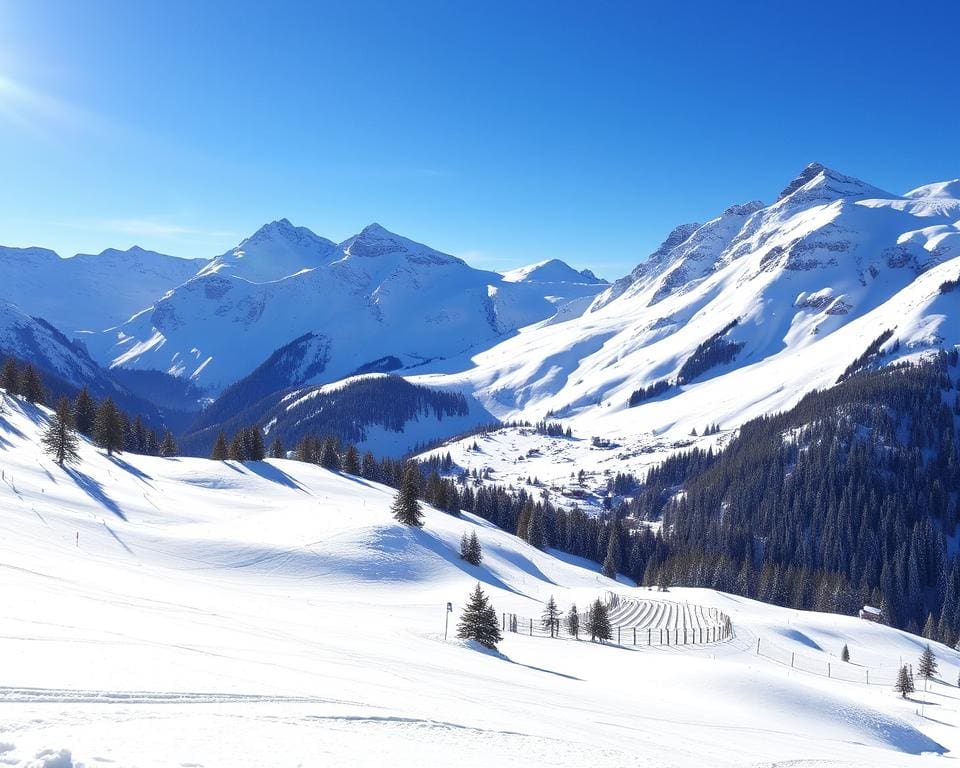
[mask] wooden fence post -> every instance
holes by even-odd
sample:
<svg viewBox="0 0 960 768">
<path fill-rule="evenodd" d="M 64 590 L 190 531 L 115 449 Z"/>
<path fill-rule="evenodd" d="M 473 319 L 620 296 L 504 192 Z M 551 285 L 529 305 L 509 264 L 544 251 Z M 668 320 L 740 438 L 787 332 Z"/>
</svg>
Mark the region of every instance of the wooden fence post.
<svg viewBox="0 0 960 768">
<path fill-rule="evenodd" d="M 532 630 L 533 622 L 532 617 L 529 621 L 529 635 L 532 636 Z"/>
<path fill-rule="evenodd" d="M 636 646 L 637 642 L 637 629 L 634 625 L 633 630 L 633 645 Z"/>
<path fill-rule="evenodd" d="M 648 628 L 648 646 L 652 645 L 652 628 Z"/>
<path fill-rule="evenodd" d="M 827 664 L 828 678 L 832 677 L 831 676 L 831 665 L 829 661 Z"/>
<path fill-rule="evenodd" d="M 791 652 L 791 668 L 795 667 L 794 666 L 795 658 L 795 653 L 793 652 Z"/>
<path fill-rule="evenodd" d="M 756 651 L 759 656 L 760 653 L 760 644 L 761 640 L 758 636 L 757 643 L 757 651 Z"/>
<path fill-rule="evenodd" d="M 621 630 L 620 626 L 617 626 L 617 644 L 620 645 L 621 643 Z"/>
</svg>

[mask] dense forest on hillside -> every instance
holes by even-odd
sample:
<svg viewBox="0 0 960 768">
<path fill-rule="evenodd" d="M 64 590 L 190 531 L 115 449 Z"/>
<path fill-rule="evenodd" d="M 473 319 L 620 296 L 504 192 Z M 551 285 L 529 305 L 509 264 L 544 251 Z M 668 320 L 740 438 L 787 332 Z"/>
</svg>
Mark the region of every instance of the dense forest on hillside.
<svg viewBox="0 0 960 768">
<path fill-rule="evenodd" d="M 644 520 L 663 520 L 664 539 L 645 560 L 642 580 L 653 582 L 709 586 L 795 607 L 852 612 L 864 602 L 879 603 L 891 624 L 955 642 L 960 630 L 960 564 L 954 544 L 957 527 L 960 456 L 957 353 L 920 365 L 890 367 L 854 375 L 830 390 L 810 394 L 788 412 L 747 422 L 729 446 L 717 453 L 694 450 L 672 458 L 651 472 L 627 511 Z"/>
</svg>

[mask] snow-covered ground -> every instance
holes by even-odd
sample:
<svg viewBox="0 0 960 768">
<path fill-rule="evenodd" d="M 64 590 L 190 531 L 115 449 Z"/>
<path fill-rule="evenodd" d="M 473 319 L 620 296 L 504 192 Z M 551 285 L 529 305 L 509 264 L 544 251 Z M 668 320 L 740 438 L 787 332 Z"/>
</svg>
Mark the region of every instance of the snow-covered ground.
<svg viewBox="0 0 960 768">
<path fill-rule="evenodd" d="M 0 430 L 0 761 L 10 765 L 65 766 L 568 765 L 639 766 L 909 766 L 940 765 L 958 749 L 958 655 L 937 645 L 945 683 L 935 683 L 922 718 L 916 701 L 902 701 L 886 686 L 865 686 L 796 671 L 755 652 L 757 640 L 807 658 L 835 663 L 845 642 L 855 663 L 887 668 L 920 655 L 920 639 L 853 618 L 786 610 L 706 590 L 674 589 L 664 598 L 723 611 L 733 618 L 735 637 L 726 643 L 629 649 L 509 633 L 496 656 L 443 637 L 446 602 L 452 602 L 451 631 L 470 587 L 480 580 L 497 610 L 535 617 L 551 593 L 565 611 L 611 590 L 642 599 L 656 595 L 605 579 L 589 563 L 543 553 L 475 518 L 456 518 L 427 508 L 424 530 L 405 529 L 390 518 L 391 489 L 291 461 L 236 463 L 130 456 L 108 458 L 85 444 L 82 465 L 69 471 L 57 467 L 37 448 L 41 413 L 9 401 Z M 486 557 L 480 567 L 467 566 L 456 554 L 463 531 L 477 530 Z"/>
</svg>

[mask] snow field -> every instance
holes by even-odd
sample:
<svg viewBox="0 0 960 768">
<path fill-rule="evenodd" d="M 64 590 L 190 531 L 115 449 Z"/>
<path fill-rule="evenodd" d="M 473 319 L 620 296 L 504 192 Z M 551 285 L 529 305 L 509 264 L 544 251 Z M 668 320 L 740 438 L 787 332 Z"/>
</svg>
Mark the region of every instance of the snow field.
<svg viewBox="0 0 960 768">
<path fill-rule="evenodd" d="M 109 766 L 484 765 L 702 766 L 764 765 L 805 760 L 824 766 L 936 766 L 957 749 L 958 655 L 937 645 L 944 681 L 927 694 L 926 717 L 887 689 L 828 679 L 791 669 L 753 652 L 758 636 L 813 657 L 832 658 L 846 641 L 855 663 L 882 664 L 919 656 L 922 640 L 848 617 L 791 611 L 708 590 L 671 588 L 669 602 L 606 579 L 590 563 L 538 550 L 472 516 L 455 517 L 427 508 L 423 530 L 405 529 L 390 518 L 391 489 L 288 460 L 248 463 L 105 455 L 84 444 L 82 465 L 65 471 L 48 460 L 36 446 L 45 413 L 8 400 L 0 429 L 0 760 L 16 766 Z M 457 619 L 469 591 L 479 580 L 496 610 L 537 617 L 551 594 L 564 612 L 614 590 L 640 621 L 692 625 L 715 610 L 732 616 L 735 636 L 725 643 L 636 649 L 507 633 L 497 653 L 483 653 L 453 638 Z M 457 555 L 463 531 L 477 531 L 485 555 L 481 567 L 468 566 Z"/>
</svg>

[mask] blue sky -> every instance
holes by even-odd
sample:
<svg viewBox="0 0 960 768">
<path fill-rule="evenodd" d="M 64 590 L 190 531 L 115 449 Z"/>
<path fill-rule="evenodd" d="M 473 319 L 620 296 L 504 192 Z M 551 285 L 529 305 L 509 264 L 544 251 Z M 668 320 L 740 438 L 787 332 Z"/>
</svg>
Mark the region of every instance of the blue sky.
<svg viewBox="0 0 960 768">
<path fill-rule="evenodd" d="M 136 244 L 186 257 L 221 253 L 268 220 L 285 217 L 338 241 L 372 222 L 496 270 L 556 256 L 614 278 L 632 268 L 679 222 L 709 219 L 731 203 L 772 198 L 809 161 L 816 160 L 895 192 L 960 175 L 960 102 L 956 97 L 958 2 L 898 3 L 642 2 L 286 2 L 0 0 L 0 244 L 49 246 L 64 255 Z"/>
</svg>

